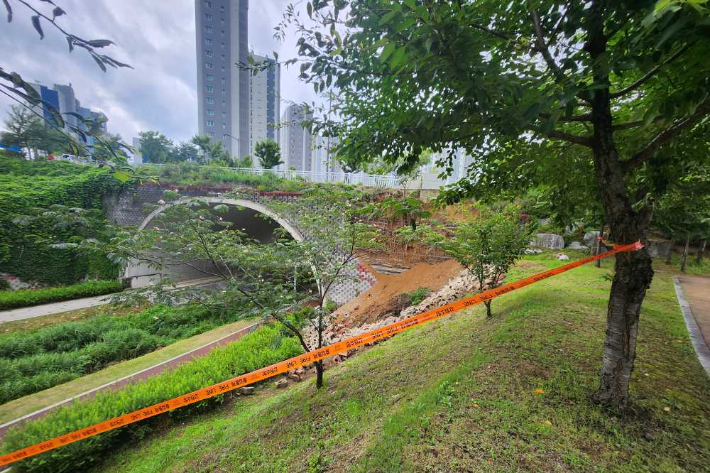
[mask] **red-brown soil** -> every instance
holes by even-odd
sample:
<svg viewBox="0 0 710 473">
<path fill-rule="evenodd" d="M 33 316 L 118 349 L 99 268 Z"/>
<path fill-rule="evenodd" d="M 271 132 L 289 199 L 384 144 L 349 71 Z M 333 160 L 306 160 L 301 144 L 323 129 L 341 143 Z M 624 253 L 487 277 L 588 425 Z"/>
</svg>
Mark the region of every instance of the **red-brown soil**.
<svg viewBox="0 0 710 473">
<path fill-rule="evenodd" d="M 378 282 L 366 292 L 341 307 L 334 313 L 336 326 L 354 327 L 367 323 L 371 323 L 384 318 L 389 314 L 397 313 L 408 306 L 408 300 L 402 295 L 412 292 L 421 287 L 425 287 L 433 291 L 439 290 L 452 278 L 458 275 L 463 269 L 460 264 L 452 259 L 436 264 L 420 263 L 405 272 L 395 275 L 376 274 Z"/>
</svg>

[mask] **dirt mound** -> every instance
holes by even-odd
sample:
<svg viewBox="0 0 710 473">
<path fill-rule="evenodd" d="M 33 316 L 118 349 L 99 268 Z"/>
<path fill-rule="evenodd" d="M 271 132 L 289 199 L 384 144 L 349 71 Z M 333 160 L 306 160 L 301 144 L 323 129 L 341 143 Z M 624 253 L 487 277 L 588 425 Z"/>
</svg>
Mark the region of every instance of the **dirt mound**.
<svg viewBox="0 0 710 473">
<path fill-rule="evenodd" d="M 366 292 L 341 307 L 334 313 L 335 319 L 335 325 L 342 327 L 355 327 L 367 323 L 372 323 L 385 317 L 389 314 L 398 313 L 409 305 L 409 301 L 404 294 L 412 292 L 421 287 L 425 287 L 433 291 L 438 291 L 452 278 L 458 275 L 463 269 L 461 265 L 452 259 L 436 264 L 420 263 L 406 271 L 396 275 L 377 274 L 378 282 Z"/>
</svg>

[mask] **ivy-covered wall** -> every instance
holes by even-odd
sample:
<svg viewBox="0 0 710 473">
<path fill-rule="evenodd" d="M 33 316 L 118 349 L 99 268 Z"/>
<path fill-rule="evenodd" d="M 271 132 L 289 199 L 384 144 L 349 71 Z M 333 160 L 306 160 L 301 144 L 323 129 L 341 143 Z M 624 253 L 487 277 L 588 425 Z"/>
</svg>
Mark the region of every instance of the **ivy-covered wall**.
<svg viewBox="0 0 710 473">
<path fill-rule="evenodd" d="M 27 281 L 34 281 L 52 285 L 76 283 L 87 276 L 100 279 L 112 279 L 118 277 L 118 268 L 103 257 L 79 255 L 71 249 L 55 249 L 48 246 L 45 241 L 53 236 L 55 241 L 73 236 L 69 231 L 58 228 L 39 219 L 25 226 L 12 222 L 19 216 L 36 214 L 36 209 L 45 209 L 54 204 L 91 209 L 102 209 L 102 199 L 105 195 L 118 192 L 121 186 L 120 182 L 114 179 L 109 169 L 54 161 L 27 161 L 0 155 L 0 272 L 9 273 Z"/>
</svg>

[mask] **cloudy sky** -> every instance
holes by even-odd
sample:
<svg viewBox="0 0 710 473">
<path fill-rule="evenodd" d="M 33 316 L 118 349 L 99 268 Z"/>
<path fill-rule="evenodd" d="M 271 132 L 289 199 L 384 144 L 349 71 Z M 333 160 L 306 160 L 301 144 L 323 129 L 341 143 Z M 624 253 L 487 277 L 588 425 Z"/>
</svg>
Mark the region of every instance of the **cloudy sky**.
<svg viewBox="0 0 710 473">
<path fill-rule="evenodd" d="M 15 7 L 15 18 L 11 24 L 0 22 L 0 66 L 7 71 L 16 71 L 27 81 L 37 81 L 46 85 L 71 83 L 83 106 L 102 111 L 109 117 L 109 132 L 120 133 L 127 142 L 141 131 L 159 130 L 176 141 L 189 139 L 197 130 L 196 78 L 194 0 L 54 0 L 68 15 L 57 20 L 66 30 L 86 39 L 109 39 L 118 44 L 104 51 L 119 61 L 132 65 L 134 69 L 111 69 L 103 73 L 85 51 L 77 50 L 70 54 L 64 37 L 49 25 L 44 25 L 45 37 L 42 41 L 30 23 L 30 16 L 19 3 L 9 0 Z M 294 56 L 296 38 L 292 35 L 283 43 L 273 39 L 274 28 L 280 21 L 287 5 L 298 0 L 250 0 L 249 43 L 256 53 L 272 55 L 275 50 L 282 59 Z M 299 82 L 297 65 L 282 70 L 281 87 L 282 100 L 301 102 L 315 100 L 312 88 Z M 11 100 L 0 94 L 0 123 L 4 121 Z M 0 4 L 0 20 L 6 16 Z M 301 1 L 296 9 L 305 10 Z"/>
</svg>

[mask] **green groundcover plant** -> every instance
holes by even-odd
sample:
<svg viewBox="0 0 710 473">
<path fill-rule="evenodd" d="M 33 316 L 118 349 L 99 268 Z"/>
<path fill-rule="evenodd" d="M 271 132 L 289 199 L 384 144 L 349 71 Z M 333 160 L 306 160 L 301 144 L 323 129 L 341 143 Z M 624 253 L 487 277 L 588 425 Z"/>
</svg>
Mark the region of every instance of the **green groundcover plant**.
<svg viewBox="0 0 710 473">
<path fill-rule="evenodd" d="M 55 302 L 70 300 L 78 298 L 96 296 L 118 292 L 123 289 L 121 282 L 117 281 L 88 281 L 83 283 L 62 287 L 8 291 L 0 292 L 0 310 L 26 307 Z"/>
<path fill-rule="evenodd" d="M 132 359 L 178 341 L 243 318 L 243 312 L 216 310 L 194 305 L 177 308 L 154 306 L 132 316 L 102 315 L 86 320 L 65 323 L 41 329 L 31 333 L 16 333 L 0 337 L 0 403 L 4 403 L 69 381 L 104 368 L 112 363 Z"/>
<path fill-rule="evenodd" d="M 277 323 L 264 326 L 228 346 L 216 349 L 208 355 L 140 383 L 131 385 L 119 390 L 100 393 L 96 398 L 59 409 L 45 417 L 8 432 L 1 450 L 5 453 L 115 417 L 269 365 L 297 355 L 302 352 L 299 342 L 283 325 Z M 49 472 L 53 473 L 84 470 L 97 462 L 110 450 L 128 440 L 141 438 L 155 426 L 156 422 L 168 418 L 174 420 L 187 417 L 224 401 L 225 394 L 167 414 L 71 444 L 25 461 L 17 465 L 18 471 Z M 307 309 L 290 317 L 293 323 L 300 323 Z"/>
</svg>

